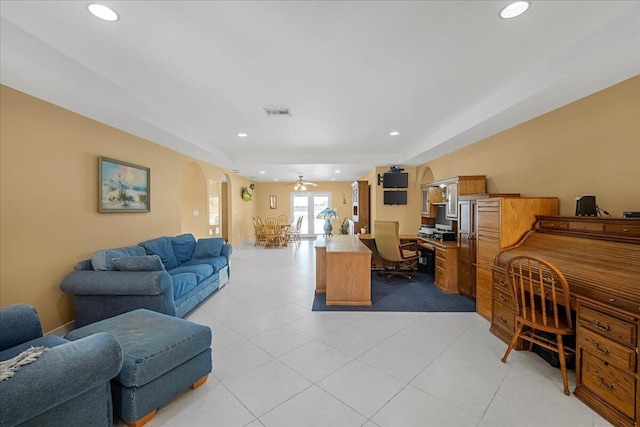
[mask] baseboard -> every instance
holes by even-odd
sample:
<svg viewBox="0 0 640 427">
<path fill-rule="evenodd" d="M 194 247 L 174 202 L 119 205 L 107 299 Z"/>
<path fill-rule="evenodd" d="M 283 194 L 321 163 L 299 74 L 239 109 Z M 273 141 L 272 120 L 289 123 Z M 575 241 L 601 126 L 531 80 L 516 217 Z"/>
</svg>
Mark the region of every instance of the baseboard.
<svg viewBox="0 0 640 427">
<path fill-rule="evenodd" d="M 63 337 L 68 333 L 75 329 L 75 323 L 76 322 L 72 321 L 59 327 L 44 334 L 45 336 L 49 335 L 60 336 L 58 337 Z"/>
</svg>

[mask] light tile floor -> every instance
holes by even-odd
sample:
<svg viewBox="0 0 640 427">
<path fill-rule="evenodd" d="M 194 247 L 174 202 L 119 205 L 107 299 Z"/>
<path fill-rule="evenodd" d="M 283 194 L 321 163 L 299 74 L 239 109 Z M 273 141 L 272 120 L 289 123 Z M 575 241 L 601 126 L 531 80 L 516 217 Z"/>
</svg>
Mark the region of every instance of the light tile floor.
<svg viewBox="0 0 640 427">
<path fill-rule="evenodd" d="M 560 372 L 531 352 L 513 352 L 505 365 L 500 360 L 507 346 L 489 332 L 489 323 L 474 313 L 311 312 L 315 283 L 315 255 L 312 241 L 303 241 L 300 247 L 262 249 L 247 244 L 236 247 L 232 256 L 230 282 L 189 314 L 186 319 L 210 326 L 213 331 L 213 373 L 202 387 L 185 392 L 161 408 L 149 426 L 290 427 L 322 426 L 343 427 L 477 426 L 481 427 L 552 426 L 600 427 L 611 425 L 576 398 L 564 396 Z M 570 372 L 572 391 L 575 377 Z"/>
</svg>

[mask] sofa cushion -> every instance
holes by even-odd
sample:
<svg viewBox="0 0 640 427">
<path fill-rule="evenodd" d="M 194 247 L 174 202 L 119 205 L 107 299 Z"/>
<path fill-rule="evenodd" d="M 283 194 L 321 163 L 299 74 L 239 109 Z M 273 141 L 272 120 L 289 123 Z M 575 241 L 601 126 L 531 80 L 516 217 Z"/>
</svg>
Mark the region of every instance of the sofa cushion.
<svg viewBox="0 0 640 427">
<path fill-rule="evenodd" d="M 193 259 L 201 259 L 206 258 L 219 257 L 221 253 L 222 248 L 225 242 L 223 238 L 200 238 L 197 242 L 194 252 L 192 256 Z"/>
<path fill-rule="evenodd" d="M 112 261 L 119 271 L 164 271 L 165 268 L 159 256 L 157 255 L 146 255 L 144 256 L 114 258 Z"/>
<path fill-rule="evenodd" d="M 177 263 L 170 237 L 160 237 L 159 238 L 148 240 L 138 244 L 143 247 L 148 255 L 158 255 L 161 259 L 166 269 L 169 270 L 176 267 Z"/>
<path fill-rule="evenodd" d="M 183 273 L 193 273 L 196 277 L 198 283 L 210 276 L 214 273 L 212 266 L 208 264 L 204 264 L 200 264 L 190 265 L 182 265 L 173 269 L 169 270 L 168 272 L 173 278 L 173 275 Z"/>
<path fill-rule="evenodd" d="M 196 265 L 200 265 L 205 264 L 211 266 L 213 269 L 213 273 L 216 273 L 227 265 L 227 259 L 224 257 L 217 257 L 213 258 L 194 259 L 183 264 L 181 267 Z"/>
<path fill-rule="evenodd" d="M 191 234 L 185 234 L 178 236 L 171 238 L 171 242 L 176 259 L 178 265 L 190 260 L 195 249 L 196 245 L 196 241 L 195 237 Z"/>
<path fill-rule="evenodd" d="M 91 263 L 94 270 L 104 270 L 113 271 L 117 270 L 112 261 L 113 258 L 117 258 L 133 256 L 146 256 L 145 249 L 139 246 L 130 246 L 128 247 L 115 248 L 96 251 L 92 256 Z"/>
<path fill-rule="evenodd" d="M 192 290 L 198 285 L 198 281 L 194 273 L 179 273 L 171 276 L 173 284 L 173 296 L 175 300 L 186 294 Z"/>
</svg>

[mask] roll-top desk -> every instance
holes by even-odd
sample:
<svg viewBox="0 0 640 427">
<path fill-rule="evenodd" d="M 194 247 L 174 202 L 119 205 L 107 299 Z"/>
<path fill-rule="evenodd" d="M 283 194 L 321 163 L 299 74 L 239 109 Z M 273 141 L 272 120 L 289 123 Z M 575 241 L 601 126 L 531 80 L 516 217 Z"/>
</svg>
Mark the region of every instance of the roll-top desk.
<svg viewBox="0 0 640 427">
<path fill-rule="evenodd" d="M 504 275 L 504 269 L 508 260 L 515 255 L 537 256 L 551 262 L 565 275 L 570 287 L 572 307 L 576 312 L 576 387 L 574 394 L 616 426 L 638 426 L 640 385 L 638 367 L 638 344 L 640 340 L 640 219 L 621 219 L 590 217 L 567 217 L 537 216 L 533 229 L 526 233 L 518 243 L 497 253 L 493 264 L 493 302 L 491 331 L 505 342 L 509 341 L 514 332 L 514 317 L 512 297 Z"/>
</svg>

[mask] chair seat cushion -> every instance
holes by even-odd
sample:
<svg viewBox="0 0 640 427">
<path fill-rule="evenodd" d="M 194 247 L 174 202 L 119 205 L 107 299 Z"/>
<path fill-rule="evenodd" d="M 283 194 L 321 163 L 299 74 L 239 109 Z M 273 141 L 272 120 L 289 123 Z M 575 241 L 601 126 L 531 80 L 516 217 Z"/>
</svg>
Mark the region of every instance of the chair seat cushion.
<svg viewBox="0 0 640 427">
<path fill-rule="evenodd" d="M 139 309 L 82 327 L 67 334 L 67 339 L 76 340 L 98 332 L 108 332 L 115 336 L 122 348 L 123 358 L 123 366 L 115 380 L 127 387 L 140 387 L 148 383 L 190 360 L 210 347 L 212 335 L 209 327 L 174 317 L 144 309 Z"/>
<path fill-rule="evenodd" d="M 211 266 L 214 274 L 227 265 L 227 258 L 220 256 L 218 257 L 208 258 L 196 259 L 189 261 L 181 265 L 181 266 L 201 265 L 203 264 Z"/>
<path fill-rule="evenodd" d="M 173 276 L 174 274 L 185 273 L 191 273 L 195 275 L 198 283 L 210 276 L 214 273 L 213 267 L 206 263 L 199 263 L 195 264 L 190 264 L 186 265 L 184 264 L 168 271 L 169 274 Z"/>
<path fill-rule="evenodd" d="M 173 289 L 173 294 L 174 300 L 176 300 L 188 293 L 197 286 L 198 282 L 197 277 L 192 273 L 178 273 L 172 275 Z"/>
</svg>

